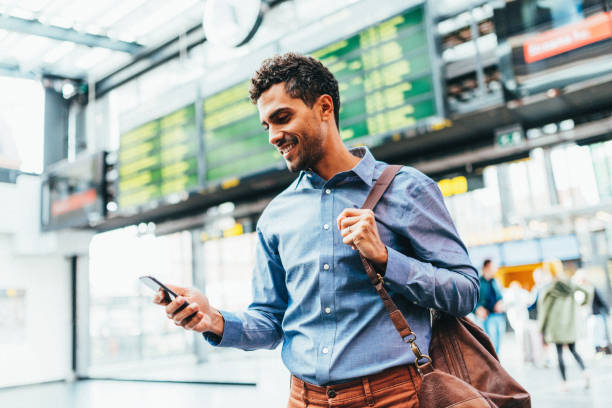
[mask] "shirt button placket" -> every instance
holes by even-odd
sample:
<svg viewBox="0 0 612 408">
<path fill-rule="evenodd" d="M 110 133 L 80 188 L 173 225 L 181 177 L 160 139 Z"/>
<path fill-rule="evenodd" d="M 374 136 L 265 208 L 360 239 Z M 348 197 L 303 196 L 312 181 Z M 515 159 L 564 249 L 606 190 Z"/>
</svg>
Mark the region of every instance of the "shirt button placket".
<svg viewBox="0 0 612 408">
<path fill-rule="evenodd" d="M 317 378 L 323 382 L 329 381 L 330 374 L 329 370 L 330 366 L 330 362 L 334 340 L 333 319 L 330 319 L 332 309 L 328 306 L 334 303 L 333 293 L 334 289 L 334 280 L 332 271 L 334 236 L 332 227 L 333 219 L 333 200 L 332 189 L 328 188 L 324 188 L 322 192 L 321 201 L 321 223 L 323 231 L 321 237 L 321 257 L 320 259 L 322 271 L 320 279 L 322 289 L 320 297 L 321 308 L 325 313 L 324 315 L 327 319 L 325 334 L 320 338 L 319 365 L 316 371 Z"/>
</svg>

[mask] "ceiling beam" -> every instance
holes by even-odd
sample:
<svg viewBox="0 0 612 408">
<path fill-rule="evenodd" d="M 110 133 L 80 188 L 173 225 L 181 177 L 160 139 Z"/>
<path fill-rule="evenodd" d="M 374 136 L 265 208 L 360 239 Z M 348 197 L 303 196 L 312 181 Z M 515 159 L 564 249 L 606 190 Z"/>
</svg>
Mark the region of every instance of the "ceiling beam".
<svg viewBox="0 0 612 408">
<path fill-rule="evenodd" d="M 14 61 L 6 61 L 0 60 L 0 76 L 6 76 L 30 79 L 39 79 L 43 77 L 47 77 L 61 79 L 67 79 L 76 82 L 82 82 L 84 78 L 75 77 L 71 75 L 67 75 L 61 72 L 54 71 L 44 68 L 25 69 L 20 65 Z"/>
<path fill-rule="evenodd" d="M 185 32 L 184 37 L 180 36 L 173 37 L 157 47 L 149 48 L 145 49 L 133 56 L 131 61 L 95 83 L 95 97 L 99 98 L 114 89 L 173 59 L 178 57 L 183 49 L 188 51 L 207 40 L 201 22 Z"/>
<path fill-rule="evenodd" d="M 201 23 L 187 29 L 184 33 L 182 38 L 178 35 L 155 47 L 147 48 L 142 50 L 134 55 L 131 61 L 99 80 L 95 84 L 95 99 L 103 96 L 112 90 L 179 56 L 183 48 L 188 50 L 206 41 L 206 37 Z M 267 10 L 271 9 L 290 0 L 263 0 Z"/>
<path fill-rule="evenodd" d="M 76 30 L 72 28 L 67 28 L 49 25 L 44 24 L 37 20 L 25 19 L 13 16 L 0 14 L 0 29 L 45 37 L 61 41 L 67 41 L 91 47 L 99 47 L 133 54 L 144 48 L 141 44 L 113 39 L 106 36 L 82 32 Z"/>
</svg>

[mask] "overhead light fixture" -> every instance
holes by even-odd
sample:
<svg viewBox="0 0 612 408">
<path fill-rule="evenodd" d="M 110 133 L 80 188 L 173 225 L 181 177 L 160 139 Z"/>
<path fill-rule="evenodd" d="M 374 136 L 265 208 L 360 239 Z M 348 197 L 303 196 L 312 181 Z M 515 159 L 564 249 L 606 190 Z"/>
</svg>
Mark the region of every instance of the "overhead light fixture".
<svg viewBox="0 0 612 408">
<path fill-rule="evenodd" d="M 568 119 L 560 122 L 559 127 L 561 131 L 565 131 L 573 129 L 575 127 L 575 123 L 572 119 Z"/>
<path fill-rule="evenodd" d="M 76 89 L 72 82 L 65 82 L 62 86 L 61 91 L 62 89 L 62 95 L 64 99 L 68 99 L 72 97 L 76 93 Z"/>
</svg>

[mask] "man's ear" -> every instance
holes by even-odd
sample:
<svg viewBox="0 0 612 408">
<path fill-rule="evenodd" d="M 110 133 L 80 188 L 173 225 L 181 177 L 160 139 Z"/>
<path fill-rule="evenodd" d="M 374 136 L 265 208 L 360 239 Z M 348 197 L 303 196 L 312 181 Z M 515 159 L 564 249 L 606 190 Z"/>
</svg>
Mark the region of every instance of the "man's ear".
<svg viewBox="0 0 612 408">
<path fill-rule="evenodd" d="M 318 99 L 318 103 L 320 108 L 321 118 L 324 120 L 328 120 L 334 117 L 334 106 L 332 98 L 326 94 L 322 94 Z"/>
</svg>

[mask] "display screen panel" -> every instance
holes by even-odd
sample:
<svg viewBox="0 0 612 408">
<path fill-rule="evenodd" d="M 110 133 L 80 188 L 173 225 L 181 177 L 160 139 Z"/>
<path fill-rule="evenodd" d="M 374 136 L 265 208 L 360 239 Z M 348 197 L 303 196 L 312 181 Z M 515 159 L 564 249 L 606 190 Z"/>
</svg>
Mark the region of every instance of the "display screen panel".
<svg viewBox="0 0 612 408">
<path fill-rule="evenodd" d="M 105 166 L 105 153 L 101 152 L 90 156 L 82 156 L 70 162 L 66 161 L 57 163 L 45 172 L 42 178 L 41 187 L 41 225 L 44 230 L 50 230 L 66 228 L 85 228 L 94 226 L 101 222 L 105 216 L 104 201 L 104 193 L 106 186 L 104 178 Z"/>
<path fill-rule="evenodd" d="M 349 147 L 367 142 L 372 147 L 385 142 L 384 138 L 373 139 L 369 136 L 384 135 L 414 126 L 424 119 L 437 115 L 434 86 L 425 21 L 425 6 L 418 6 L 346 38 L 309 53 L 324 63 L 338 80 L 341 99 L 340 121 L 341 137 Z M 269 145 L 267 132 L 261 126 L 257 109 L 248 99 L 249 80 L 205 98 L 203 105 L 207 181 L 215 181 L 252 174 L 282 165 L 282 159 L 279 153 Z"/>
<path fill-rule="evenodd" d="M 596 68 L 606 72 L 610 69 L 610 50 L 612 46 L 612 15 L 605 0 L 582 0 L 560 1 L 528 0 L 506 0 L 502 7 L 494 8 L 494 17 L 497 34 L 499 41 L 507 41 L 511 50 L 511 62 L 518 85 L 541 82 L 545 83 L 555 80 L 563 69 L 571 69 L 575 70 L 575 75 L 565 75 L 563 82 L 567 85 L 583 75 L 581 68 L 594 64 Z"/>
<path fill-rule="evenodd" d="M 144 124 L 121 135 L 119 159 L 118 201 L 120 209 L 133 208 L 165 198 L 174 194 L 187 192 L 199 187 L 198 170 L 199 142 L 197 135 L 195 116 L 195 105 L 192 104 Z"/>
<path fill-rule="evenodd" d="M 359 144 L 359 139 L 365 136 L 378 135 L 401 130 L 416 125 L 419 121 L 437 114 L 434 87 L 425 20 L 425 11 L 423 6 L 419 6 L 362 31 L 348 38 L 312 52 L 311 55 L 323 62 L 338 79 L 341 99 L 340 121 L 342 139 L 350 145 Z M 370 146 L 378 144 L 378 141 L 369 141 Z"/>
<path fill-rule="evenodd" d="M 205 98 L 203 103 L 204 125 L 204 139 L 206 155 L 206 180 L 212 181 L 247 175 L 272 167 L 276 164 L 281 163 L 281 155 L 268 142 L 268 133 L 261 127 L 257 107 L 250 102 L 248 94 L 249 81 L 244 81 L 230 88 Z"/>
</svg>

